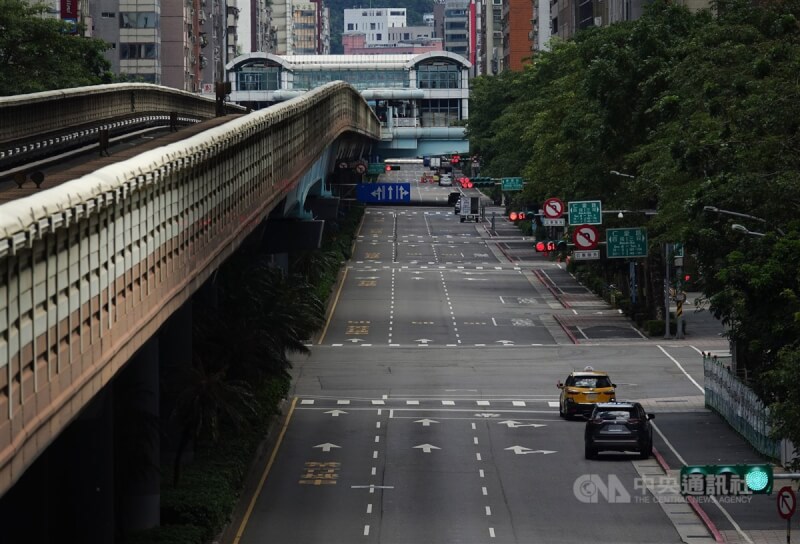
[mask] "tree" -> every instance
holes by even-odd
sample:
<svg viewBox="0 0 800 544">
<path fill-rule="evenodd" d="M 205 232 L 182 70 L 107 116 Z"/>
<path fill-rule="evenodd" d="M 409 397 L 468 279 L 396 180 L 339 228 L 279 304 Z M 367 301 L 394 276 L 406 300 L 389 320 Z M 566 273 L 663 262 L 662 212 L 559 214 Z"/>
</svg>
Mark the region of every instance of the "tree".
<svg viewBox="0 0 800 544">
<path fill-rule="evenodd" d="M 45 4 L 31 5 L 21 0 L 0 0 L 0 96 L 12 95 L 112 82 L 110 65 L 103 55 L 109 45 L 101 40 L 73 35 L 74 27 L 68 22 L 43 16 L 47 10 Z"/>
</svg>

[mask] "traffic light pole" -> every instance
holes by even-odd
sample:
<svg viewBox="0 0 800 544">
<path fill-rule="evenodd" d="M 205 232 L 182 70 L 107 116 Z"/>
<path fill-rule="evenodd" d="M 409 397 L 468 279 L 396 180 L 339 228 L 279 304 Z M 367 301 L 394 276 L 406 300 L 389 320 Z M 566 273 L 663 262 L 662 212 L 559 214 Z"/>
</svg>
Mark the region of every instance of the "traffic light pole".
<svg viewBox="0 0 800 544">
<path fill-rule="evenodd" d="M 665 316 L 664 320 L 665 324 L 665 328 L 664 339 L 671 339 L 670 330 L 670 295 L 669 291 L 670 279 L 670 257 L 671 243 L 664 243 L 665 261 L 664 292 Z"/>
</svg>

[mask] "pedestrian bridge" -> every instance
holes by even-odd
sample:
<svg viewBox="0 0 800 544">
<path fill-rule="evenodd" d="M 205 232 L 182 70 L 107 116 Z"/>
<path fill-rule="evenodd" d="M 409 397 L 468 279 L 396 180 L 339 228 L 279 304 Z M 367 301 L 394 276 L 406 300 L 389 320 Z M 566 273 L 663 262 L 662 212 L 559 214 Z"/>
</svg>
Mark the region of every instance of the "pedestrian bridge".
<svg viewBox="0 0 800 544">
<path fill-rule="evenodd" d="M 337 161 L 359 156 L 381 133 L 378 119 L 358 92 L 344 82 L 334 82 L 274 107 L 243 115 L 206 131 L 107 166 L 49 189 L 45 188 L 0 205 L 0 495 L 10 488 L 25 470 L 115 374 L 267 216 L 276 209 L 287 215 L 302 209 L 306 196 L 320 186 Z M 0 99 L 0 160 L 5 143 L 138 111 L 190 114 L 199 119 L 214 117 L 215 101 L 156 86 L 124 84 L 77 89 Z"/>
</svg>

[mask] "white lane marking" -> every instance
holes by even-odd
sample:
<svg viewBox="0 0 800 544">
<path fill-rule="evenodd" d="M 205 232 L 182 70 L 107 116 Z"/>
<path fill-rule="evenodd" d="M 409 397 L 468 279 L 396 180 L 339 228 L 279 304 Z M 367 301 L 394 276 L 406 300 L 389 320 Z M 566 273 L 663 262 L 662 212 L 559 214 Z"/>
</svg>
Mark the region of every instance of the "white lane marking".
<svg viewBox="0 0 800 544">
<path fill-rule="evenodd" d="M 577 310 L 573 308 L 572 310 L 574 314 L 574 315 L 578 315 L 578 314 Z"/>
<path fill-rule="evenodd" d="M 378 430 L 381 426 L 381 422 L 379 421 L 377 422 L 376 423 L 376 428 L 378 428 Z"/>
<path fill-rule="evenodd" d="M 481 478 L 485 478 L 485 474 L 483 469 L 480 469 L 479 472 L 479 477 Z"/>
<path fill-rule="evenodd" d="M 553 408 L 557 408 L 560 406 L 559 401 L 548 401 L 548 403 L 549 407 Z"/>
<path fill-rule="evenodd" d="M 703 353 L 703 351 L 702 351 L 693 345 L 691 345 L 689 346 L 697 352 L 697 353 L 702 355 Z"/>
<path fill-rule="evenodd" d="M 741 528 L 723 506 L 718 501 L 712 494 L 711 496 L 712 502 L 716 505 L 730 523 L 747 544 L 753 544 L 753 542 L 745 532 Z M 687 465 L 687 463 L 661 431 L 655 424 L 651 422 L 653 428 L 682 465 Z"/>
<path fill-rule="evenodd" d="M 406 400 L 406 404 L 409 405 L 419 405 L 419 401 L 417 400 Z"/>
<path fill-rule="evenodd" d="M 488 493 L 487 487 L 482 487 L 482 494 L 487 497 Z"/>
<path fill-rule="evenodd" d="M 485 511 L 487 516 L 491 516 L 491 510 L 490 506 L 486 506 L 485 509 Z"/>
<path fill-rule="evenodd" d="M 473 421 L 473 423 L 471 423 L 471 427 L 473 431 L 474 430 L 476 429 L 476 425 Z"/>
<path fill-rule="evenodd" d="M 302 405 L 313 405 L 315 401 L 312 399 L 304 399 L 300 401 Z"/>
<path fill-rule="evenodd" d="M 374 405 L 383 405 L 386 403 L 382 400 L 373 400 L 370 402 Z"/>
<path fill-rule="evenodd" d="M 488 401 L 480 400 L 475 403 L 479 406 L 489 406 L 490 404 L 490 402 Z"/>
<path fill-rule="evenodd" d="M 477 461 L 481 461 L 482 460 L 481 455 L 480 453 L 476 453 L 476 459 Z"/>
<path fill-rule="evenodd" d="M 526 405 L 527 404 L 523 401 L 512 401 L 512 405 L 518 407 L 525 407 Z"/>
<path fill-rule="evenodd" d="M 489 534 L 491 538 L 495 538 L 495 533 L 494 528 L 489 527 Z"/>
<path fill-rule="evenodd" d="M 375 450 L 373 452 L 373 459 L 377 459 L 378 457 L 378 452 L 379 451 Z"/>
<path fill-rule="evenodd" d="M 367 514 L 371 514 L 372 512 L 372 504 L 368 504 L 367 507 L 366 512 Z"/>
<path fill-rule="evenodd" d="M 371 470 L 371 475 L 374 476 L 376 475 L 376 467 L 372 467 Z"/>
<path fill-rule="evenodd" d="M 658 345 L 657 347 L 672 361 L 675 363 L 675 364 L 681 371 L 701 392 L 705 393 L 704 388 L 686 371 L 680 363 L 665 350 L 662 346 Z"/>
<path fill-rule="evenodd" d="M 443 400 L 442 403 L 442 405 L 447 406 L 454 406 L 456 402 L 448 400 Z"/>
<path fill-rule="evenodd" d="M 365 525 L 363 534 L 364 536 L 368 536 L 369 534 L 370 527 L 369 525 Z"/>
<path fill-rule="evenodd" d="M 339 399 L 341 400 L 337 400 L 337 405 L 349 405 L 351 401 L 349 400 L 345 400 Z"/>
<path fill-rule="evenodd" d="M 473 437 L 473 442 L 476 446 L 479 443 L 478 438 L 479 437 Z"/>
<path fill-rule="evenodd" d="M 375 437 L 375 443 L 379 443 L 380 439 L 380 437 L 381 436 L 377 435 Z"/>
</svg>

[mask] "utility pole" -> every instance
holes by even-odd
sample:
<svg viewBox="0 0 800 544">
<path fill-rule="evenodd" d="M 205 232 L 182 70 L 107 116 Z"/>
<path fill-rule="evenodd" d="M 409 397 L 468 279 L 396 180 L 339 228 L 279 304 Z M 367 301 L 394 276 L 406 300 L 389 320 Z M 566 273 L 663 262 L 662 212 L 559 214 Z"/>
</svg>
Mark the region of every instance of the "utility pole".
<svg viewBox="0 0 800 544">
<path fill-rule="evenodd" d="M 670 294 L 669 290 L 670 284 L 670 259 L 672 244 L 666 242 L 664 245 L 665 264 L 664 287 L 665 319 L 664 317 L 665 327 L 664 339 L 671 339 L 670 330 Z"/>
</svg>

